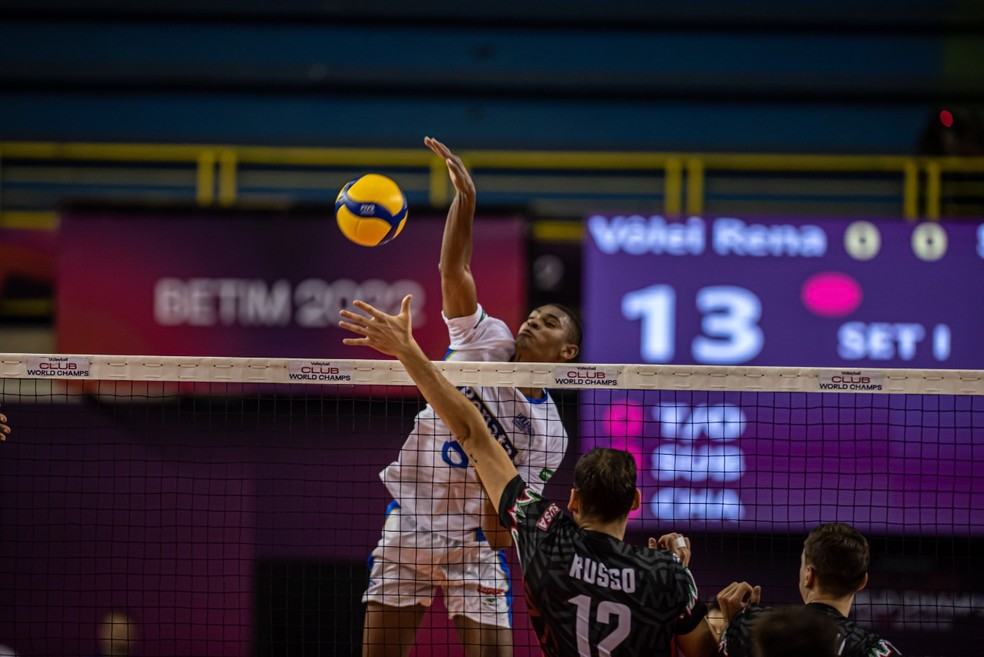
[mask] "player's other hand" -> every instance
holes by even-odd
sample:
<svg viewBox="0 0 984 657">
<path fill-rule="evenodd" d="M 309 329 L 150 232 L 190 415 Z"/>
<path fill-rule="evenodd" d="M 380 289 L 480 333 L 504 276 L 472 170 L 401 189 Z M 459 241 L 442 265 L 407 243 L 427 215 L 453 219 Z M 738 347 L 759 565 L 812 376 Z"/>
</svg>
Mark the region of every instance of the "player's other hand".
<svg viewBox="0 0 984 657">
<path fill-rule="evenodd" d="M 692 554 L 690 540 L 681 534 L 677 533 L 670 533 L 662 536 L 659 539 L 649 538 L 648 545 L 650 549 L 660 549 L 672 552 L 680 559 L 684 566 L 689 566 L 690 559 Z"/>
<path fill-rule="evenodd" d="M 476 194 L 474 183 L 472 179 L 460 157 L 456 155 L 443 143 L 431 137 L 424 137 L 424 144 L 438 156 L 444 160 L 448 168 L 451 181 L 457 193 L 469 201 L 473 202 Z"/>
<path fill-rule="evenodd" d="M 751 604 L 759 604 L 761 597 L 761 586 L 750 584 L 746 582 L 733 582 L 718 593 L 716 598 L 724 617 L 728 622 L 740 611 Z"/>
<path fill-rule="evenodd" d="M 386 355 L 397 356 L 404 350 L 415 344 L 411 329 L 412 320 L 410 307 L 412 296 L 407 294 L 402 300 L 400 312 L 396 315 L 390 315 L 361 300 L 355 300 L 352 304 L 366 314 L 360 314 L 343 308 L 339 314 L 345 319 L 339 322 L 339 326 L 360 336 L 356 338 L 343 338 L 343 344 L 354 346 L 368 346 Z"/>
</svg>

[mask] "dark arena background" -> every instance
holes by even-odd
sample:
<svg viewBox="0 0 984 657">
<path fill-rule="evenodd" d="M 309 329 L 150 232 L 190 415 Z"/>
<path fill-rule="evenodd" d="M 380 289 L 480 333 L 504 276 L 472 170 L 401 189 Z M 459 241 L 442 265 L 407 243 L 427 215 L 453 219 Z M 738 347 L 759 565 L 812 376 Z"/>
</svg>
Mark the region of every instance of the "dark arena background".
<svg viewBox="0 0 984 657">
<path fill-rule="evenodd" d="M 516 332 L 531 308 L 555 301 L 577 310 L 585 329 L 576 364 L 441 364 L 455 385 L 546 387 L 556 402 L 570 442 L 544 493 L 559 502 L 567 500 L 577 456 L 598 445 L 629 450 L 637 459 L 642 507 L 629 518 L 628 541 L 679 530 L 694 544 L 691 568 L 704 601 L 735 580 L 760 584 L 767 605 L 796 605 L 802 539 L 818 523 L 837 521 L 855 525 L 871 542 L 870 583 L 855 598 L 851 617 L 910 656 L 977 656 L 976 631 L 984 617 L 984 36 L 984 5 L 969 1 L 876 0 L 503 3 L 482 7 L 435 0 L 396 6 L 379 1 L 0 1 L 0 408 L 13 430 L 0 447 L 0 656 L 318 657 L 361 654 L 367 563 L 392 500 L 378 473 L 396 458 L 423 404 L 400 365 L 368 349 L 343 346 L 337 312 L 362 298 L 392 313 L 412 293 L 415 334 L 429 357 L 440 362 L 448 346 L 438 266 L 446 211 L 454 195 L 445 164 L 421 143 L 429 134 L 461 155 L 478 188 L 472 267 L 482 305 Z M 368 171 L 390 176 L 406 194 L 410 219 L 396 240 L 373 249 L 342 237 L 333 216 L 334 197 L 346 182 Z M 410 655 L 464 655 L 440 595 L 425 617 Z M 510 548 L 515 655 L 538 655 L 516 558 Z M 109 620 L 130 637 L 106 641 Z"/>
</svg>

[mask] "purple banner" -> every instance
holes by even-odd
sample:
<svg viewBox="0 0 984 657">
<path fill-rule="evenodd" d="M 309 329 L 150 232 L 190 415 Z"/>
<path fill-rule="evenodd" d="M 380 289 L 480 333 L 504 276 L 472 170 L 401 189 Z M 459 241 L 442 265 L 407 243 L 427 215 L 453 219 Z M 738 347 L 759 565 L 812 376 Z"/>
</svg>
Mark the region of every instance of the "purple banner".
<svg viewBox="0 0 984 657">
<path fill-rule="evenodd" d="M 984 223 L 950 221 L 915 224 L 897 220 L 693 218 L 672 222 L 657 216 L 588 216 L 584 242 L 584 282 L 585 362 L 606 362 L 829 367 L 984 368 Z"/>
<path fill-rule="evenodd" d="M 447 332 L 442 319 L 438 267 L 444 218 L 411 216 L 405 230 L 391 243 L 375 248 L 360 247 L 344 239 L 331 216 L 267 212 L 146 211 L 74 210 L 61 216 L 57 255 L 57 349 L 63 353 L 82 353 L 314 358 L 379 358 L 375 351 L 342 346 L 341 339 L 349 335 L 337 327 L 338 311 L 359 297 L 393 313 L 406 293 L 413 293 L 415 333 L 426 353 L 437 360 L 447 349 Z M 526 312 L 525 233 L 521 217 L 482 217 L 475 221 L 475 245 L 472 267 L 485 308 L 517 329 Z"/>
</svg>

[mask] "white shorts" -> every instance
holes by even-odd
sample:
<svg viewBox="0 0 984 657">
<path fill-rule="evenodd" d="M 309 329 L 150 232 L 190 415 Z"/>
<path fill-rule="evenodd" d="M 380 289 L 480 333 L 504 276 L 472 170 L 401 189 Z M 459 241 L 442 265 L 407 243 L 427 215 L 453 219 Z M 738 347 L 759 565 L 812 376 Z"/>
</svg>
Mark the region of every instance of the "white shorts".
<svg viewBox="0 0 984 657">
<path fill-rule="evenodd" d="M 389 510 L 380 540 L 370 559 L 370 578 L 368 588 L 363 597 L 363 603 L 372 602 L 399 607 L 418 605 L 430 606 L 438 589 L 443 589 L 444 601 L 452 618 L 461 615 L 483 625 L 512 628 L 511 607 L 512 593 L 508 567 L 505 555 L 492 549 L 488 542 L 481 536 L 469 541 L 455 540 L 434 532 L 418 531 L 412 516 L 404 516 L 394 503 Z"/>
</svg>

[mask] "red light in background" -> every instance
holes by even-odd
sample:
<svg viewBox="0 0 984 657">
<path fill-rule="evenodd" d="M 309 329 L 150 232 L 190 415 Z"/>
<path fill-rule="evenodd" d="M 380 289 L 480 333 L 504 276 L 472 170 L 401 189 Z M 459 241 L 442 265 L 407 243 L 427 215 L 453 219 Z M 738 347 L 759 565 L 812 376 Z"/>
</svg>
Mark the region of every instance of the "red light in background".
<svg viewBox="0 0 984 657">
<path fill-rule="evenodd" d="M 952 113 L 948 110 L 945 109 L 940 112 L 939 117 L 941 122 L 943 126 L 948 128 L 952 126 L 954 121 Z"/>
</svg>

